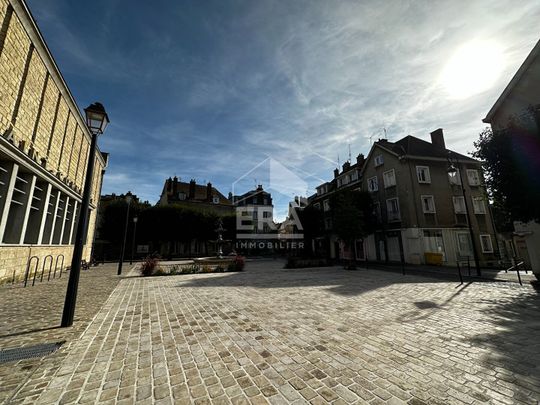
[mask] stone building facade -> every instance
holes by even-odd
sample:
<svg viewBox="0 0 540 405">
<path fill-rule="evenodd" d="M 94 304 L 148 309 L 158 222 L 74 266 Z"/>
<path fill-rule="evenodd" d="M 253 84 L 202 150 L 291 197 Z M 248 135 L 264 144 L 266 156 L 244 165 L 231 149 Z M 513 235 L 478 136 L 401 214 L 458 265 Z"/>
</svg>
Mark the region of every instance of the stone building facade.
<svg viewBox="0 0 540 405">
<path fill-rule="evenodd" d="M 71 258 L 80 202 L 85 179 L 91 136 L 86 126 L 85 121 L 25 3 L 20 0 L 0 0 L 0 283 L 25 277 L 28 260 L 35 256 L 32 265 L 32 272 L 37 260 L 39 270 L 48 269 L 52 262 L 69 266 Z M 89 261 L 96 218 L 96 213 L 106 161 L 104 155 L 98 152 L 96 157 L 90 206 L 89 231 L 83 258 Z"/>
</svg>

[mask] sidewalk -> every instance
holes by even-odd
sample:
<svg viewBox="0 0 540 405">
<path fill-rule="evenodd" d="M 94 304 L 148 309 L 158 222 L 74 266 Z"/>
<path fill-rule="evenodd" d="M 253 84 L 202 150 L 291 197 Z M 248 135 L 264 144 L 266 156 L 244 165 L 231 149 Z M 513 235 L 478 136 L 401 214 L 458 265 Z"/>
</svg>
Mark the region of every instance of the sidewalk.
<svg viewBox="0 0 540 405">
<path fill-rule="evenodd" d="M 45 358 L 50 362 L 57 364 L 61 362 L 72 343 L 78 339 L 115 288 L 121 278 L 116 275 L 117 264 L 111 263 L 81 271 L 74 326 L 69 328 L 59 328 L 69 276 L 69 272 L 51 281 L 37 282 L 35 286 L 23 288 L 23 283 L 0 286 L 0 305 L 2 309 L 0 320 L 0 350 L 4 351 L 9 349 L 64 342 L 59 350 L 48 356 L 27 359 L 14 362 L 0 363 L 0 403 L 11 403 L 10 399 L 16 394 L 30 376 L 34 373 Z M 129 267 L 125 266 L 125 273 L 129 272 Z M 36 387 L 36 392 L 41 387 Z"/>
<path fill-rule="evenodd" d="M 397 272 L 406 272 L 404 274 L 434 277 L 441 277 L 447 279 L 454 279 L 459 280 L 458 267 L 423 265 L 416 265 L 406 264 L 403 267 L 400 263 L 392 264 L 379 263 L 369 262 L 366 266 L 365 262 L 358 262 L 357 264 L 360 268 L 364 268 L 386 270 Z M 507 273 L 503 270 L 482 268 L 480 277 L 476 276 L 476 270 L 472 264 L 470 270 L 466 266 L 461 268 L 461 274 L 464 281 L 482 280 L 514 282 L 519 283 L 518 275 L 516 271 L 511 271 Z M 521 269 L 519 273 L 523 284 L 529 284 L 537 280 L 533 273 L 529 269 L 527 273 Z"/>
</svg>

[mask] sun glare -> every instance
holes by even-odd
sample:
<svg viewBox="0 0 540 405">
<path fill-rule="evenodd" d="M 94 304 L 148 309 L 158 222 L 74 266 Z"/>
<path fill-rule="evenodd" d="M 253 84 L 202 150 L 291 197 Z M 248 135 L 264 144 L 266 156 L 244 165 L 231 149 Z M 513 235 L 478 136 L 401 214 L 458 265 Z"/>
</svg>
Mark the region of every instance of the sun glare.
<svg viewBox="0 0 540 405">
<path fill-rule="evenodd" d="M 501 46 L 493 41 L 472 41 L 460 47 L 453 55 L 446 65 L 440 77 L 440 82 L 452 99 L 463 99 L 474 95 L 489 89 L 495 82 L 499 76 L 504 66 L 504 58 Z"/>
</svg>

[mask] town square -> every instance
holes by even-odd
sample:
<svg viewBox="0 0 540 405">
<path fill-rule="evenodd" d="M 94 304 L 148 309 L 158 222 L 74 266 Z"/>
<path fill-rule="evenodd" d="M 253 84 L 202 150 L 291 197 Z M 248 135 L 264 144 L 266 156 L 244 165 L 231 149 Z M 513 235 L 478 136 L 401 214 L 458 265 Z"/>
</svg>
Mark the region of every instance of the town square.
<svg viewBox="0 0 540 405">
<path fill-rule="evenodd" d="M 537 30 L 540 6 L 536 1 L 482 0 L 461 4 L 450 2 L 261 0 L 256 2 L 230 0 L 132 1 L 0 0 L 0 404 L 485 404 L 540 404 L 540 43 Z"/>
</svg>

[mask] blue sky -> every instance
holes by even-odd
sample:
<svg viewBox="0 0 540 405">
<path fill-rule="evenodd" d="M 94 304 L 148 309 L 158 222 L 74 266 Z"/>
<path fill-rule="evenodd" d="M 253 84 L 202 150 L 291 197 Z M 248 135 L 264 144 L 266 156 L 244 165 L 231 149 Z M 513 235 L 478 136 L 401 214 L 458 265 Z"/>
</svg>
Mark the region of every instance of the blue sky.
<svg viewBox="0 0 540 405">
<path fill-rule="evenodd" d="M 103 193 L 131 191 L 154 204 L 157 200 L 167 177 L 176 175 L 185 181 L 212 182 L 224 195 L 233 189 L 243 192 L 266 178 L 250 170 L 270 157 L 301 176 L 311 193 L 319 182 L 331 179 L 339 155 L 342 164 L 347 158 L 350 143 L 353 157 L 369 151 L 370 141 L 382 136 L 385 127 L 390 141 L 410 134 L 428 140 L 430 131 L 444 127 L 447 147 L 465 153 L 473 150 L 473 142 L 485 126 L 481 120 L 539 38 L 540 4 L 536 1 L 491 0 L 457 1 L 328 1 L 306 0 L 210 1 L 28 0 L 29 6 L 80 108 L 100 100 L 108 111 L 112 123 L 99 143 L 102 150 L 111 153 Z M 481 58 L 490 61 L 485 74 L 469 75 L 482 61 L 469 67 L 456 54 L 472 43 L 465 55 L 478 55 L 478 50 L 494 50 Z M 281 197 L 276 217 L 282 218 L 287 198 Z M 449 86 L 461 86 L 465 93 L 455 94 Z M 478 78 L 488 80 L 482 87 L 475 86 Z M 244 175 L 241 191 L 235 181 Z"/>
</svg>

